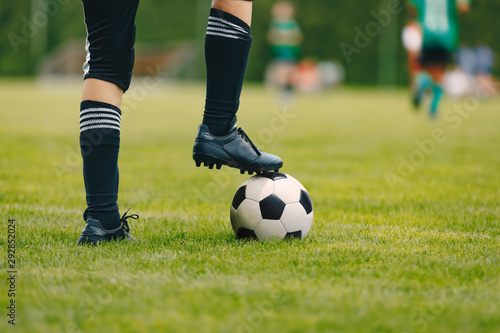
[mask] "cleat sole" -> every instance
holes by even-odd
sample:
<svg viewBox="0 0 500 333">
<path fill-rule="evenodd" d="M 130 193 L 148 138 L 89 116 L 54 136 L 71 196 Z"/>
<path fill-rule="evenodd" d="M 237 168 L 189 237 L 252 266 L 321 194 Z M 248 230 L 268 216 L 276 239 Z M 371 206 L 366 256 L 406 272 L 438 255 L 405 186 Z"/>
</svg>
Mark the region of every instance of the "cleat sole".
<svg viewBox="0 0 500 333">
<path fill-rule="evenodd" d="M 230 161 L 208 154 L 204 154 L 196 153 L 192 155 L 197 167 L 204 166 L 210 169 L 214 169 L 214 165 L 217 170 L 221 169 L 223 165 L 239 169 L 241 174 L 249 173 L 249 175 L 258 174 L 263 174 L 274 171 L 278 173 L 279 169 L 275 167 L 268 170 L 249 168 L 243 167 L 235 162 Z"/>
</svg>

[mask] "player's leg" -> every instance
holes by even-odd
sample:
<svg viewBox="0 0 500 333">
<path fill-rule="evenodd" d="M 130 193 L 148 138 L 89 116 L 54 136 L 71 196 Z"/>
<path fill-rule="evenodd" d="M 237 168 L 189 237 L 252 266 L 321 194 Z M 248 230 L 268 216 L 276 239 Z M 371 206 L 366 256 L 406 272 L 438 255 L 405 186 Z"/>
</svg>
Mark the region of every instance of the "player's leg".
<svg viewBox="0 0 500 333">
<path fill-rule="evenodd" d="M 439 106 L 443 96 L 444 91 L 442 87 L 443 78 L 445 73 L 446 67 L 452 60 L 452 51 L 444 47 L 439 47 L 434 49 L 431 57 L 426 65 L 427 70 L 431 76 L 433 81 L 432 89 L 433 97 L 430 107 L 430 116 L 435 117 L 437 113 Z M 444 40 L 442 45 L 445 45 Z"/>
<path fill-rule="evenodd" d="M 446 66 L 452 59 L 452 52 L 440 46 L 438 47 L 428 48 L 423 50 L 419 59 L 423 70 L 428 74 L 430 78 L 426 84 L 425 89 L 431 88 L 433 96 L 430 108 L 430 116 L 434 117 L 437 113 L 438 108 L 443 95 L 442 81 L 445 72 Z M 420 91 L 422 90 L 422 86 L 420 86 Z"/>
<path fill-rule="evenodd" d="M 223 135 L 228 132 L 239 106 L 239 99 L 241 92 L 252 40 L 250 33 L 250 24 L 252 8 L 252 1 L 236 0 L 213 0 L 210 13 L 205 44 L 205 52 L 207 76 L 207 92 L 203 124 L 207 125 L 213 135 Z"/>
<path fill-rule="evenodd" d="M 207 76 L 207 86 L 205 108 L 203 122 L 200 126 L 193 150 L 193 157 L 198 167 L 202 163 L 209 167 L 226 165 L 250 172 L 265 172 L 279 169 L 282 165 L 282 161 L 276 156 L 262 152 L 256 148 L 243 131 L 235 127 L 237 110 L 248 60 L 252 39 L 250 32 L 250 24 L 252 12 L 252 2 L 244 0 L 213 0 L 210 13 L 205 42 L 205 53 Z"/>
<path fill-rule="evenodd" d="M 431 87 L 433 82 L 431 77 L 427 71 L 421 67 L 419 71 L 413 74 L 412 82 L 412 103 L 415 108 L 419 108 L 421 104 L 424 95 L 427 90 Z"/>
<path fill-rule="evenodd" d="M 442 86 L 443 79 L 446 67 L 446 63 L 437 63 L 433 65 L 428 67 L 428 71 L 432 78 L 433 82 L 432 89 L 433 97 L 430 108 L 430 114 L 432 118 L 437 114 L 438 108 L 444 92 Z"/>
<path fill-rule="evenodd" d="M 121 105 L 123 93 L 129 88 L 134 59 L 135 17 L 139 0 L 83 0 L 85 22 L 87 29 L 87 58 L 84 66 L 85 78 L 80 111 L 80 141 L 87 206 L 84 215 L 86 224 L 78 243 L 96 243 L 110 239 L 130 237 L 125 217 L 120 219 L 117 202 L 118 192 L 118 157 L 120 145 Z"/>
<path fill-rule="evenodd" d="M 251 26 L 252 12 L 252 0 L 213 0 L 211 7 L 225 12 L 230 14 L 238 18 L 243 21 L 249 26 Z"/>
<path fill-rule="evenodd" d="M 88 100 L 101 102 L 113 105 L 117 107 L 117 108 L 121 108 L 122 101 L 124 92 L 122 88 L 113 83 L 99 79 L 87 78 L 84 82 L 82 96 L 82 102 Z"/>
<path fill-rule="evenodd" d="M 414 73 L 413 77 L 412 90 L 412 103 L 415 108 L 419 108 L 424 96 L 424 95 L 429 88 L 432 87 L 433 81 L 431 76 L 428 70 L 427 66 L 429 62 L 432 57 L 429 50 L 423 49 L 419 54 L 417 59 L 418 65 L 418 70 Z"/>
</svg>

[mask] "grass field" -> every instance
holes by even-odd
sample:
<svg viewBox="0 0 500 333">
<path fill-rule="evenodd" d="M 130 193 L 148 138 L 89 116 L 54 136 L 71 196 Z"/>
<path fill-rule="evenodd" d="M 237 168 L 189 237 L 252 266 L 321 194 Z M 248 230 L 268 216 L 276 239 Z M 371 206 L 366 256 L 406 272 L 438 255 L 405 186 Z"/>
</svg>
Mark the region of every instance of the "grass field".
<svg viewBox="0 0 500 333">
<path fill-rule="evenodd" d="M 500 129 L 500 100 L 471 98 L 453 109 L 453 101 L 445 101 L 439 120 L 430 121 L 425 114 L 412 113 L 405 91 L 388 92 L 353 88 L 315 96 L 299 96 L 296 108 L 287 111 L 276 107 L 272 96 L 259 87 L 246 86 L 238 122 L 262 149 L 280 155 L 286 163 L 282 170 L 300 180 L 313 198 L 315 220 L 309 237 L 302 241 L 261 243 L 236 240 L 229 222 L 229 206 L 235 190 L 247 177 L 227 168 L 220 171 L 194 167 L 191 150 L 204 99 L 204 86 L 166 86 L 149 92 L 138 79 L 126 100 L 122 122 L 122 146 L 120 154 L 120 207 L 141 215 L 139 220 L 130 222 L 136 242 L 113 243 L 94 248 L 74 246 L 84 224 L 82 218 L 85 202 L 78 142 L 78 112 L 80 93 L 78 86 L 44 87 L 31 82 L 0 81 L 0 156 L 1 254 L 2 280 L 0 294 L 1 332 L 422 332 L 500 332 Z M 16 328 L 8 324 L 9 286 L 7 260 L 8 219 L 15 219 L 16 241 Z"/>
</svg>

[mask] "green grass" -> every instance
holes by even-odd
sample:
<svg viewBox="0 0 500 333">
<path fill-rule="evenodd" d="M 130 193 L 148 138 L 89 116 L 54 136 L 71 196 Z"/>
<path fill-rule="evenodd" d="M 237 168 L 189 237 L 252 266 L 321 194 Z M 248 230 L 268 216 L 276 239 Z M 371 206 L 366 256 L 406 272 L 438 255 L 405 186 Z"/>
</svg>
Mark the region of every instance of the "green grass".
<svg viewBox="0 0 500 333">
<path fill-rule="evenodd" d="M 95 248 L 74 246 L 84 223 L 81 217 L 85 201 L 78 142 L 79 87 L 47 87 L 28 82 L 0 82 L 0 157 L 0 181 L 2 276 L 7 276 L 7 219 L 15 218 L 17 243 L 16 332 L 425 332 L 498 332 L 500 328 L 500 199 L 499 99 L 484 100 L 466 116 L 429 121 L 425 115 L 411 112 L 406 91 L 387 92 L 365 89 L 350 89 L 314 96 L 300 96 L 286 123 L 274 120 L 277 110 L 272 96 L 259 87 L 246 86 L 238 121 L 259 146 L 284 158 L 284 171 L 299 179 L 312 195 L 315 217 L 310 235 L 306 240 L 266 243 L 235 240 L 229 221 L 229 205 L 236 189 L 247 177 L 227 168 L 220 171 L 194 167 L 191 150 L 204 99 L 204 86 L 167 86 L 141 96 L 141 90 L 132 90 L 125 102 L 120 157 L 120 207 L 141 215 L 139 220 L 130 222 L 136 242 L 111 243 Z M 0 284 L 1 332 L 13 331 L 6 322 L 7 280 Z M 413 170 L 398 170 L 402 158 L 418 163 Z M 440 143 L 429 144 L 435 128 L 441 129 Z M 428 143 L 428 154 L 421 153 L 415 140 Z M 456 102 L 445 101 L 441 116 Z"/>
</svg>

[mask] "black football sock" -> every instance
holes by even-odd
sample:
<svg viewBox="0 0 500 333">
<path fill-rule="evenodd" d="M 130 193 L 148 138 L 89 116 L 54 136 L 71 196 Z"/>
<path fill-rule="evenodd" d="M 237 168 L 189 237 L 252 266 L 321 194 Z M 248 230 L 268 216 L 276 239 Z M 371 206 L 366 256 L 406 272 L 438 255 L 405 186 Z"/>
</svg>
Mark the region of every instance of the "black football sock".
<svg viewBox="0 0 500 333">
<path fill-rule="evenodd" d="M 118 170 L 118 158 L 120 143 L 121 110 L 117 107 L 106 103 L 86 100 L 81 103 L 80 122 L 80 144 L 83 161 L 83 173 L 86 192 L 87 208 L 84 215 L 84 219 L 91 218 L 98 219 L 105 229 L 113 229 L 119 226 L 120 217 L 117 204 L 119 175 Z"/>
<path fill-rule="evenodd" d="M 227 134 L 235 119 L 235 115 L 238 109 L 241 92 L 249 55 L 252 39 L 250 32 L 250 28 L 245 22 L 234 16 L 218 9 L 212 8 L 210 13 L 205 42 L 205 55 L 207 75 L 207 82 L 206 101 L 203 122 L 213 134 L 218 136 Z"/>
</svg>

